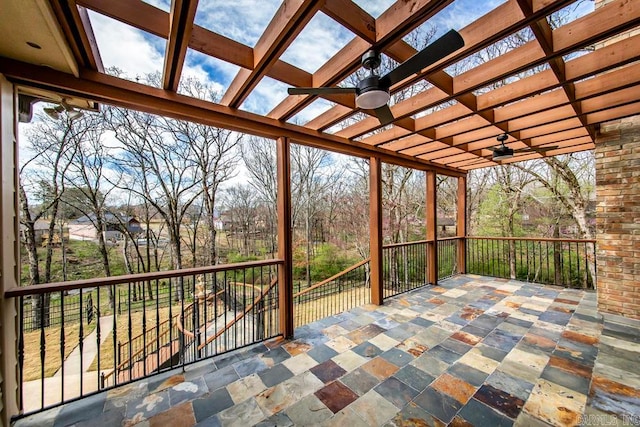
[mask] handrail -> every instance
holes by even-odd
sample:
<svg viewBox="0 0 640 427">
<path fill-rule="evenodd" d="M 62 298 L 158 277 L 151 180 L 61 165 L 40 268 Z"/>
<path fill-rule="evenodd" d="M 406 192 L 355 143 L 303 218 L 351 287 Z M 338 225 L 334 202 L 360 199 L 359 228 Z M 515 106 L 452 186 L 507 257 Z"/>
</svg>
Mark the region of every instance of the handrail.
<svg viewBox="0 0 640 427">
<path fill-rule="evenodd" d="M 260 296 L 249 305 L 245 309 L 242 313 L 240 313 L 233 319 L 225 325 L 225 327 L 209 338 L 202 344 L 197 347 L 199 351 L 211 342 L 219 337 L 223 333 L 232 326 L 239 320 L 245 316 L 252 308 L 266 296 L 277 283 L 277 278 L 275 278 L 267 289 L 261 292 Z M 206 327 L 206 321 L 205 324 Z"/>
<path fill-rule="evenodd" d="M 294 298 L 298 297 L 335 280 L 341 276 L 346 274 L 363 265 L 369 262 L 371 258 L 367 258 L 363 260 L 332 276 L 331 277 L 311 286 L 311 287 L 305 289 L 300 291 L 293 295 Z"/>
<path fill-rule="evenodd" d="M 265 260 L 226 264 L 220 264 L 211 266 L 162 271 L 96 278 L 62 282 L 57 282 L 19 287 L 14 287 L 5 291 L 5 298 L 34 295 L 78 289 L 109 286 L 141 281 L 147 281 L 178 277 L 190 276 L 225 271 L 284 264 L 284 260 L 280 259 Z"/>
<path fill-rule="evenodd" d="M 547 238 L 525 237 L 501 237 L 479 236 L 467 236 L 466 239 L 479 240 L 477 239 L 494 240 L 499 240 L 508 241 L 512 240 L 529 241 L 534 241 L 536 242 L 541 241 L 556 242 L 560 243 L 564 242 L 569 243 L 596 243 L 596 239 L 576 239 L 554 238 Z"/>
<path fill-rule="evenodd" d="M 389 244 L 383 245 L 383 249 L 390 248 L 398 247 L 415 245 L 428 243 L 432 243 L 435 241 L 433 240 L 420 240 L 418 241 L 404 242 Z M 443 240 L 441 239 L 436 239 L 439 240 Z"/>
</svg>

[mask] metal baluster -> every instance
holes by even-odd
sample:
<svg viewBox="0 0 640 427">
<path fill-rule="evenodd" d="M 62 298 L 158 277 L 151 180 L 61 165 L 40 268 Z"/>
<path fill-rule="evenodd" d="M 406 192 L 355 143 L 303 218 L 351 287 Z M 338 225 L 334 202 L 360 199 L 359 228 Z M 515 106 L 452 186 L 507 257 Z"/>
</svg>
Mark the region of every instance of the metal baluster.
<svg viewBox="0 0 640 427">
<path fill-rule="evenodd" d="M 25 312 L 24 307 L 24 297 L 20 296 L 18 299 L 18 305 L 17 309 L 18 315 L 18 347 L 17 351 L 18 373 L 18 384 L 19 390 L 17 398 L 18 408 L 21 414 L 24 410 L 24 384 L 23 380 L 24 376 L 24 336 L 25 332 L 24 323 L 24 316 Z M 33 298 L 32 294 L 31 298 Z"/>
</svg>

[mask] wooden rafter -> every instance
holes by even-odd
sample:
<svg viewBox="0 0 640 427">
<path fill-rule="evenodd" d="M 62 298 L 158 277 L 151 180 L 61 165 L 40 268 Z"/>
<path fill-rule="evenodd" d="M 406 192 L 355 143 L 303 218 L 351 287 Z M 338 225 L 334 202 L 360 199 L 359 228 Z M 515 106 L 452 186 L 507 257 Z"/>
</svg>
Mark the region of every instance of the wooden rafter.
<svg viewBox="0 0 640 427">
<path fill-rule="evenodd" d="M 82 7 L 77 7 L 75 0 L 71 0 L 67 2 L 51 2 L 52 7 L 61 25 L 76 61 L 81 67 L 103 72 L 104 71 L 100 55 L 91 24 L 86 9 Z"/>
<path fill-rule="evenodd" d="M 393 94 L 421 81 L 425 87 L 391 106 L 394 124 L 383 129 L 371 110 L 336 131 L 333 126 L 359 113 L 353 94 L 328 94 L 321 97 L 335 104 L 300 127 L 286 122 L 319 97 L 304 95 L 287 96 L 266 115 L 253 114 L 237 109 L 265 76 L 295 87 L 336 86 L 359 68 L 362 54 L 372 48 L 401 63 L 417 52 L 403 38 L 456 0 L 398 0 L 376 19 L 350 0 L 286 0 L 252 48 L 194 23 L 198 0 L 173 0 L 170 13 L 141 0 L 73 0 L 49 2 L 52 22 L 57 20 L 78 65 L 75 78 L 37 66 L 42 62 L 23 63 L 0 57 L 0 70 L 17 85 L 28 85 L 98 102 L 105 102 L 274 138 L 285 137 L 297 142 L 342 153 L 455 175 L 474 168 L 495 164 L 491 159 L 496 135 L 508 133 L 507 144 L 518 151 L 510 162 L 592 148 L 597 124 L 639 113 L 640 105 L 640 34 L 607 40 L 640 26 L 640 1 L 614 0 L 562 26 L 551 28 L 548 16 L 570 4 L 572 0 L 508 0 L 458 31 L 465 41 L 464 47 L 389 88 Z M 87 9 L 167 40 L 162 89 L 149 88 L 105 75 Z M 318 11 L 353 33 L 353 38 L 312 74 L 280 58 Z M 241 68 L 219 103 L 206 103 L 176 94 L 188 49 Z M 503 52 L 500 56 L 455 74 L 448 67 L 528 27 L 535 37 L 529 42 Z"/>
<path fill-rule="evenodd" d="M 236 76 L 222 98 L 220 104 L 236 108 L 245 100 L 249 93 L 259 82 L 280 56 L 313 17 L 322 3 L 314 0 L 285 0 L 253 49 L 253 65 L 251 69 L 240 69 Z"/>
<path fill-rule="evenodd" d="M 171 6 L 169 35 L 165 55 L 163 78 L 163 85 L 164 89 L 172 91 L 177 91 L 184 62 L 186 57 L 187 49 L 190 40 L 198 2 L 198 0 L 174 0 Z"/>
</svg>

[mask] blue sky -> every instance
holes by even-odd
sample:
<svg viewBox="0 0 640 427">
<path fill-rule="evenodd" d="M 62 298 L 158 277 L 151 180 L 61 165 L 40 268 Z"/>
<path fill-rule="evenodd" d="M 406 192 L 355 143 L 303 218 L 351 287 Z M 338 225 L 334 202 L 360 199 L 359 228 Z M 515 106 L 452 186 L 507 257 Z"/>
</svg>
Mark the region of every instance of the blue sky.
<svg viewBox="0 0 640 427">
<path fill-rule="evenodd" d="M 161 72 L 166 41 L 90 11 L 90 16 L 104 65 L 108 67 L 115 66 L 123 70 L 131 78 L 151 72 Z M 282 2 L 274 0 L 245 0 L 223 1 L 200 0 L 196 17 L 196 24 L 249 46 L 253 47 Z M 314 72 L 323 63 L 349 42 L 355 35 L 319 11 L 284 53 L 281 59 L 309 72 Z M 503 0 L 456 0 L 423 25 L 435 27 L 437 37 L 452 28 L 459 30 L 505 1 Z M 192 76 L 209 82 L 223 94 L 238 71 L 238 67 L 193 51 L 189 50 L 182 76 Z M 287 84 L 265 77 L 242 105 L 241 109 L 261 114 L 267 113 L 286 97 Z M 292 121 L 302 123 L 330 108 L 330 103 L 319 99 L 294 117 Z M 377 17 L 393 4 L 393 0 L 353 0 L 373 16 Z M 149 3 L 166 11 L 170 10 L 170 2 L 166 0 L 144 0 Z M 578 2 L 579 7 L 586 10 L 594 8 L 591 1 Z"/>
</svg>

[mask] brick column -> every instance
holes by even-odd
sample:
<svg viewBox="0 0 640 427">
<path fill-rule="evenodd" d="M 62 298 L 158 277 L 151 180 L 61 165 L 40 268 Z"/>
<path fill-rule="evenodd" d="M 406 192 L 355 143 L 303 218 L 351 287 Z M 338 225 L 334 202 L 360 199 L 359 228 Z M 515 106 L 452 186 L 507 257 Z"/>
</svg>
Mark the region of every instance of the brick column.
<svg viewBox="0 0 640 427">
<path fill-rule="evenodd" d="M 635 116 L 630 118 L 609 122 L 601 126 L 596 142 L 596 187 L 597 209 L 596 219 L 597 231 L 597 268 L 598 308 L 601 312 L 621 315 L 631 318 L 640 319 L 640 116 Z"/>
</svg>

